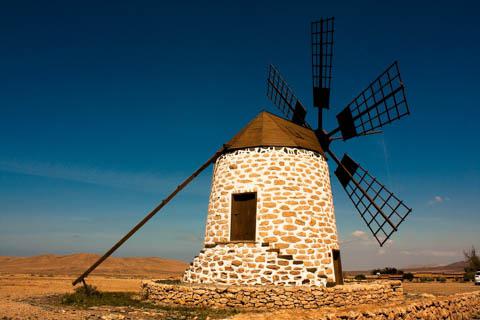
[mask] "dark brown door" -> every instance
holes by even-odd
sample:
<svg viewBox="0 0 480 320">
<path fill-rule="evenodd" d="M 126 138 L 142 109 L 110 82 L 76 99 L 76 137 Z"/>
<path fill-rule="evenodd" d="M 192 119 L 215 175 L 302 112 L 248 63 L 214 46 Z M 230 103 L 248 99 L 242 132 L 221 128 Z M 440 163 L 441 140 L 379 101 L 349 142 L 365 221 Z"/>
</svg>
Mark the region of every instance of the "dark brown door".
<svg viewBox="0 0 480 320">
<path fill-rule="evenodd" d="M 341 251 L 333 249 L 335 250 L 332 250 L 333 260 L 334 268 L 335 280 L 336 284 L 340 285 L 343 284 L 343 275 L 341 261 L 340 252 Z"/>
<path fill-rule="evenodd" d="M 232 194 L 231 220 L 230 241 L 247 240 L 255 241 L 256 221 L 256 193 L 242 193 L 240 194 Z"/>
</svg>

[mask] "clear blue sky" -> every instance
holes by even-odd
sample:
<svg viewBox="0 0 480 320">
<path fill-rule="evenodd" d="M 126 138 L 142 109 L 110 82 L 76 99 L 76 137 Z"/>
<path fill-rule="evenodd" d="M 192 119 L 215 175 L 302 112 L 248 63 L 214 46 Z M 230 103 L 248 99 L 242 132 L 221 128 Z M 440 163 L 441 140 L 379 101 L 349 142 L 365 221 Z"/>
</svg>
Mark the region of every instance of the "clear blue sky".
<svg viewBox="0 0 480 320">
<path fill-rule="evenodd" d="M 372 136 L 335 144 L 334 150 L 340 154 L 346 151 L 414 208 L 412 215 L 401 227 L 390 245 L 381 250 L 360 231 L 368 231 L 337 182 L 333 183 L 337 219 L 342 244 L 342 259 L 347 269 L 391 265 L 397 266 L 455 261 L 462 258 L 462 250 L 472 245 L 480 246 L 480 144 L 479 139 L 480 9 L 476 2 L 450 1 L 389 3 L 385 2 L 330 2 L 235 1 L 211 3 L 183 2 L 168 5 L 155 1 L 106 1 L 32 2 L 16 1 L 0 5 L 0 236 L 0 255 L 28 255 L 44 253 L 103 252 L 220 146 L 228 140 L 262 109 L 277 112 L 265 96 L 266 65 L 273 62 L 308 107 L 310 122 L 316 118 L 312 107 L 309 34 L 310 20 L 335 15 L 336 23 L 332 110 L 326 115 L 328 128 L 333 128 L 335 115 L 362 89 L 393 60 L 399 60 L 412 115 L 386 128 L 383 136 Z M 119 251 L 118 255 L 161 256 L 190 260 L 202 246 L 211 171 L 207 171 Z"/>
</svg>

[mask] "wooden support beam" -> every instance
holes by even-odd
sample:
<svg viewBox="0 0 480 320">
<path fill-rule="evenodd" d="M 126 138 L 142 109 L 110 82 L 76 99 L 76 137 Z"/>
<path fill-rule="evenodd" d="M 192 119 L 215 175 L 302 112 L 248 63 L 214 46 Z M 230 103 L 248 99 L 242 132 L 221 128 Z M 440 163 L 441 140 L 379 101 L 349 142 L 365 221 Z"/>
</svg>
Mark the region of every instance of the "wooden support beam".
<svg viewBox="0 0 480 320">
<path fill-rule="evenodd" d="M 159 211 L 171 200 L 183 189 L 196 177 L 204 170 L 213 162 L 229 147 L 225 145 L 220 149 L 212 156 L 200 167 L 190 176 L 186 179 L 167 197 L 149 213 L 123 237 L 116 243 L 101 257 L 81 275 L 75 280 L 71 283 L 74 285 L 78 284 L 79 282 L 83 282 L 86 277 L 102 263 L 122 245 Z"/>
</svg>

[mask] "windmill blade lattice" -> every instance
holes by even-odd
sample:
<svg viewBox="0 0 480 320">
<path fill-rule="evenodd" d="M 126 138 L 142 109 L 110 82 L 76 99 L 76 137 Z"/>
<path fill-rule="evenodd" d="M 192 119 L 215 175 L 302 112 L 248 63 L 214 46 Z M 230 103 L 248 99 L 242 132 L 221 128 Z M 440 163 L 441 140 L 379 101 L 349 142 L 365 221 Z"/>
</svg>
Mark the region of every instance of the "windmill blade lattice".
<svg viewBox="0 0 480 320">
<path fill-rule="evenodd" d="M 333 44 L 334 20 L 332 16 L 331 18 L 323 19 L 311 23 L 311 38 L 312 60 L 312 73 L 313 95 L 313 102 L 314 106 L 322 108 L 329 108 L 329 103 L 332 74 Z"/>
<path fill-rule="evenodd" d="M 267 96 L 282 112 L 286 117 L 291 119 L 294 123 L 310 127 L 305 122 L 306 110 L 305 108 L 276 68 L 270 64 L 267 81 Z"/>
<path fill-rule="evenodd" d="M 381 246 L 387 241 L 412 210 L 408 207 L 382 184 L 357 163 L 345 154 L 341 161 L 341 165 L 336 169 L 335 173 L 337 177 L 375 238 Z"/>
<path fill-rule="evenodd" d="M 329 154 L 339 167 L 335 171 L 336 175 L 360 214 L 381 247 L 392 235 L 409 214 L 411 210 L 381 183 L 347 155 L 340 161 L 330 148 L 331 143 L 339 138 L 346 140 L 355 137 L 378 133 L 378 129 L 411 113 L 406 100 L 404 84 L 401 78 L 399 67 L 396 61 L 392 64 L 372 82 L 337 115 L 338 127 L 328 132 L 323 127 L 323 121 L 322 110 L 330 106 L 330 93 L 332 77 L 332 68 L 334 36 L 334 17 L 325 19 L 321 19 L 311 23 L 312 76 L 313 96 L 314 107 L 318 107 L 318 125 L 314 132 L 320 145 L 325 153 Z M 294 122 L 308 128 L 313 128 L 305 120 L 305 109 L 276 68 L 271 65 L 269 70 L 267 95 L 282 112 Z"/>
<path fill-rule="evenodd" d="M 394 62 L 363 91 L 343 110 L 336 116 L 339 124 L 338 128 L 329 133 L 330 136 L 341 130 L 343 141 L 354 137 L 371 133 L 375 130 L 403 117 L 409 114 L 409 110 L 405 95 L 404 85 L 401 78 L 399 70 L 398 63 Z"/>
</svg>

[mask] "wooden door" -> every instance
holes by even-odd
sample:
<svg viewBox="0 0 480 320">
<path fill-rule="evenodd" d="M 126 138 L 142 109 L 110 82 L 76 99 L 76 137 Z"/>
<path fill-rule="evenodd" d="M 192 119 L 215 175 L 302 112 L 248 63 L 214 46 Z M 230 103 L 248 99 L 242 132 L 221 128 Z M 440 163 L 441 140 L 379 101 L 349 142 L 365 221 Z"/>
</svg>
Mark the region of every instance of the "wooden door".
<svg viewBox="0 0 480 320">
<path fill-rule="evenodd" d="M 343 284 L 343 275 L 341 262 L 340 251 L 338 250 L 333 249 L 332 251 L 335 279 L 336 284 L 340 285 Z"/>
<path fill-rule="evenodd" d="M 256 193 L 242 193 L 240 194 L 232 194 L 231 218 L 230 239 L 232 241 L 250 240 L 255 241 L 256 225 L 256 204 L 257 200 Z"/>
</svg>

